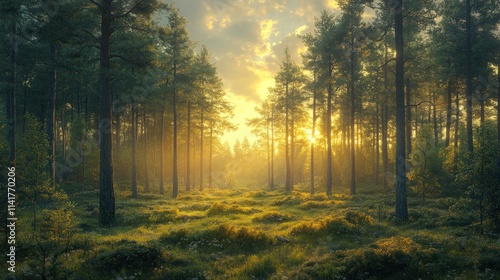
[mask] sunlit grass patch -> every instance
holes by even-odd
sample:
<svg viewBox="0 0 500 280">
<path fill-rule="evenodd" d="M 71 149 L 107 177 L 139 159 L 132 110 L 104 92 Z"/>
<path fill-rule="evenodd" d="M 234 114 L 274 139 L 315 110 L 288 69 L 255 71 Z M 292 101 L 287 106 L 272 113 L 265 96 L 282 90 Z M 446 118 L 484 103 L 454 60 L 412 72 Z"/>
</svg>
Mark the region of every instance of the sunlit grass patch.
<svg viewBox="0 0 500 280">
<path fill-rule="evenodd" d="M 253 208 L 245 207 L 240 206 L 236 204 L 231 204 L 229 205 L 218 202 L 215 202 L 208 210 L 207 208 L 206 215 L 209 216 L 218 215 L 237 214 L 254 213 L 261 212 L 261 210 Z"/>
<path fill-rule="evenodd" d="M 330 208 L 335 203 L 332 201 L 307 201 L 303 203 L 302 203 L 298 206 L 299 208 L 304 210 L 317 209 Z"/>
<path fill-rule="evenodd" d="M 260 256 L 252 255 L 247 258 L 245 263 L 239 270 L 239 279 L 269 279 L 270 276 L 276 272 L 277 266 L 277 260 L 267 255 L 265 256 Z"/>
</svg>

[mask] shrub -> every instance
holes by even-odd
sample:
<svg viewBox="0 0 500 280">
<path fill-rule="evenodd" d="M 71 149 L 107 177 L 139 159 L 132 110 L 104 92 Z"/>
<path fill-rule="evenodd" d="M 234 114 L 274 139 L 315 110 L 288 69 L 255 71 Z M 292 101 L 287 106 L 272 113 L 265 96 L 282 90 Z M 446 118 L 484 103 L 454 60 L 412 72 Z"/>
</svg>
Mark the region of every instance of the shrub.
<svg viewBox="0 0 500 280">
<path fill-rule="evenodd" d="M 160 242 L 164 244 L 175 245 L 186 247 L 190 250 L 212 250 L 215 248 L 218 250 L 229 249 L 227 250 L 248 251 L 252 251 L 264 248 L 274 244 L 274 240 L 268 236 L 262 231 L 247 227 L 242 227 L 238 228 L 233 226 L 225 225 L 221 225 L 199 232 L 190 232 L 185 229 L 174 231 L 160 237 Z"/>
<path fill-rule="evenodd" d="M 245 264 L 241 270 L 241 275 L 248 279 L 269 279 L 270 276 L 276 272 L 276 260 L 270 257 L 271 256 L 266 256 L 261 258 L 252 254 L 247 260 Z"/>
<path fill-rule="evenodd" d="M 234 204 L 229 205 L 220 203 L 221 202 L 215 202 L 206 212 L 207 216 L 222 215 L 232 214 L 247 213 L 255 213 L 260 212 L 262 211 L 254 208 L 250 208 L 242 207 L 238 205 Z"/>
<path fill-rule="evenodd" d="M 330 207 L 334 204 L 333 201 L 308 201 L 301 204 L 300 204 L 299 208 L 304 210 L 317 209 L 329 208 Z"/>
<path fill-rule="evenodd" d="M 267 213 L 254 218 L 253 220 L 254 222 L 267 223 L 280 223 L 290 221 L 294 218 L 290 215 L 277 212 L 269 212 Z"/>
<path fill-rule="evenodd" d="M 157 244 L 149 244 L 127 243 L 113 250 L 105 251 L 89 260 L 91 267 L 103 273 L 118 272 L 125 270 L 129 272 L 133 272 L 150 273 L 155 268 L 160 266 L 165 263 L 165 259 L 163 249 Z"/>
<path fill-rule="evenodd" d="M 351 210 L 346 213 L 345 216 L 346 221 L 347 221 L 353 224 L 370 224 L 373 222 L 373 218 L 365 213 L 355 210 Z"/>
</svg>

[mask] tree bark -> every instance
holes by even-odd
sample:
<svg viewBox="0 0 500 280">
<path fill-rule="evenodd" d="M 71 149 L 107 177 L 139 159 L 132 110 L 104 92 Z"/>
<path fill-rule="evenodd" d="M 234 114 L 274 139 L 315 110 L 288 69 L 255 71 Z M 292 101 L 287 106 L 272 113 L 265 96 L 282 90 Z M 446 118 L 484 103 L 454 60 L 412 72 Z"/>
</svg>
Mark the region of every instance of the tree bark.
<svg viewBox="0 0 500 280">
<path fill-rule="evenodd" d="M 131 166 L 132 170 L 131 179 L 131 190 L 132 198 L 137 198 L 138 196 L 137 183 L 137 159 L 136 155 L 137 139 L 137 106 L 134 99 L 133 101 L 132 99 L 131 110 L 132 121 L 131 134 L 131 143 L 132 157 L 131 155 L 132 161 Z"/>
<path fill-rule="evenodd" d="M 285 95 L 285 161 L 286 171 L 285 186 L 286 192 L 291 192 L 292 188 L 290 179 L 291 177 L 290 173 L 291 173 L 290 159 L 289 134 L 289 102 L 288 91 L 289 91 L 288 87 L 288 83 L 286 84 Z"/>
<path fill-rule="evenodd" d="M 142 132 L 144 139 L 144 163 L 145 183 L 145 190 L 143 190 L 147 193 L 150 192 L 149 179 L 148 158 L 148 148 L 147 150 L 148 145 L 147 136 L 148 138 L 147 123 L 146 108 L 146 104 L 144 104 L 143 107 L 143 121 Z"/>
<path fill-rule="evenodd" d="M 385 54 L 384 67 L 384 100 L 382 108 L 382 150 L 383 172 L 383 188 L 386 189 L 388 188 L 388 129 L 388 102 L 387 98 L 388 90 L 388 47 L 386 42 L 384 45 Z"/>
<path fill-rule="evenodd" d="M 112 29 L 111 25 L 112 21 L 112 0 L 102 0 L 101 5 L 101 27 L 100 58 L 100 121 L 99 125 L 100 133 L 100 173 L 99 178 L 100 200 L 99 223 L 103 226 L 112 226 L 115 221 L 115 201 L 113 185 L 112 143 L 112 135 L 111 130 L 112 122 L 112 98 L 110 68 L 110 52 Z"/>
<path fill-rule="evenodd" d="M 350 149 L 350 159 L 351 171 L 350 178 L 351 176 L 350 187 L 350 195 L 356 195 L 356 173 L 355 150 L 355 90 L 354 86 L 355 84 L 354 80 L 355 68 L 355 52 L 352 48 L 350 56 L 350 116 L 350 138 L 351 142 Z M 351 43 L 354 44 L 354 42 Z"/>
<path fill-rule="evenodd" d="M 403 0 L 396 0 L 395 11 L 395 34 L 396 56 L 396 202 L 395 213 L 397 218 L 401 220 L 408 220 L 408 213 L 406 191 L 406 180 L 405 157 L 405 133 L 404 82 L 404 55 L 403 50 L 404 46 L 403 31 L 403 19 L 402 10 Z"/>
<path fill-rule="evenodd" d="M 213 149 L 213 122 L 211 119 L 210 124 L 210 130 L 209 135 L 210 133 L 209 146 L 209 164 L 208 168 L 209 168 L 208 172 L 209 178 L 209 188 L 212 188 L 213 178 L 212 171 L 212 167 Z"/>
<path fill-rule="evenodd" d="M 472 48 L 471 9 L 471 5 L 470 0 L 466 0 L 466 40 L 465 44 L 466 60 L 466 114 L 467 136 L 467 147 L 469 152 L 473 153 L 473 142 L 472 119 L 472 95 L 473 91 L 472 78 Z"/>
<path fill-rule="evenodd" d="M 200 191 L 203 191 L 203 176 L 204 152 L 204 112 L 202 107 L 201 112 L 201 116 L 200 135 Z"/>
<path fill-rule="evenodd" d="M 448 147 L 450 143 L 451 127 L 452 106 L 452 83 L 451 79 L 449 79 L 447 85 L 447 100 L 446 119 L 446 133 L 445 146 Z"/>
<path fill-rule="evenodd" d="M 380 130 L 379 132 L 380 127 L 379 104 L 379 96 L 377 92 L 376 109 L 376 114 L 375 141 L 375 152 L 376 150 L 375 157 L 375 169 L 374 167 L 375 173 L 375 182 L 378 187 L 379 181 L 379 172 L 380 152 L 380 142 L 379 144 L 380 138 L 379 140 Z"/>
<path fill-rule="evenodd" d="M 176 85 L 177 75 L 177 65 L 178 64 L 174 63 L 173 78 L 173 168 L 172 166 L 173 174 L 172 180 L 173 192 L 173 198 L 176 198 L 178 194 L 178 168 L 177 164 L 178 160 L 178 132 L 177 99 Z"/>
<path fill-rule="evenodd" d="M 329 82 L 328 85 L 327 108 L 326 131 L 327 137 L 327 160 L 326 169 L 327 167 L 326 174 L 326 192 L 328 196 L 332 195 L 333 184 L 332 169 L 333 168 L 332 163 L 332 154 L 331 131 L 331 124 L 332 104 L 333 90 L 331 82 Z M 332 67 L 330 66 L 329 72 L 331 77 Z"/>
<path fill-rule="evenodd" d="M 47 103 L 46 126 L 46 132 L 48 137 L 49 145 L 47 151 L 49 158 L 46 168 L 51 184 L 54 185 L 56 181 L 55 178 L 55 153 L 56 145 L 55 141 L 56 129 L 56 95 L 57 73 L 56 58 L 57 60 L 57 48 L 56 43 L 52 42 L 50 44 L 50 59 L 49 82 L 49 89 Z"/>
<path fill-rule="evenodd" d="M 164 117 L 165 113 L 164 112 L 164 108 L 163 108 L 161 113 L 160 122 L 160 135 L 159 139 L 160 145 L 160 158 L 159 163 L 160 161 L 159 172 L 159 192 L 162 196 L 165 192 L 164 183 L 164 150 L 165 152 L 164 145 Z"/>
<path fill-rule="evenodd" d="M 192 101 L 188 100 L 187 109 L 187 129 L 186 150 L 186 177 L 185 181 L 186 187 L 186 191 L 190 191 L 191 181 L 190 183 L 191 171 L 191 102 Z"/>
<path fill-rule="evenodd" d="M 406 137 L 406 157 L 408 158 L 412 151 L 412 120 L 411 99 L 411 84 L 410 79 L 408 76 L 406 79 L 406 106 L 405 104 L 406 110 L 406 131 L 405 129 Z"/>
<path fill-rule="evenodd" d="M 314 158 L 315 138 L 316 116 L 316 108 L 317 104 L 316 93 L 316 73 L 314 73 L 314 79 L 313 83 L 314 87 L 313 92 L 313 102 L 312 123 L 311 139 L 310 148 L 310 152 L 311 156 L 310 161 L 310 191 L 311 195 L 314 195 L 315 189 L 314 190 L 315 185 L 314 170 Z"/>
</svg>

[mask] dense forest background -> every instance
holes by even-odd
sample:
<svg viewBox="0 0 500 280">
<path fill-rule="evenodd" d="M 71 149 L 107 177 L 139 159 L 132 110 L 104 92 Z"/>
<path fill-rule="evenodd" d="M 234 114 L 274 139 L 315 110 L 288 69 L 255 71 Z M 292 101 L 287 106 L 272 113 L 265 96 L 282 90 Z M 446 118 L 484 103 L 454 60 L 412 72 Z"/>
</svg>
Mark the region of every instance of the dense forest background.
<svg viewBox="0 0 500 280">
<path fill-rule="evenodd" d="M 17 176 L 17 203 L 26 212 L 33 235 L 54 231 L 43 222 L 48 220 L 74 229 L 77 213 L 73 193 L 95 194 L 95 222 L 104 228 L 119 225 L 122 218 L 116 214 L 116 192 L 125 192 L 127 199 L 142 199 L 154 194 L 172 198 L 217 189 L 241 189 L 282 191 L 286 194 L 309 193 L 313 196 L 324 192 L 329 199 L 341 193 L 355 198 L 359 189 L 378 195 L 390 194 L 395 200 L 392 210 L 396 223 L 410 220 L 407 197 L 418 199 L 420 208 L 429 199 L 453 199 L 454 208 L 474 215 L 475 233 L 497 239 L 500 232 L 500 4 L 497 0 L 339 1 L 340 13 L 325 11 L 315 15 L 314 31 L 300 37 L 308 50 L 302 54 L 302 61 L 294 61 L 288 47 L 282 55 L 282 63 L 266 100 L 256 108 L 259 117 L 246 120 L 259 140 L 253 142 L 241 137 L 233 146 L 221 140 L 224 133 L 235 129 L 232 106 L 207 47 L 190 39 L 186 20 L 175 6 L 154 0 L 124 1 L 102 0 L 16 1 L 2 0 L 0 53 L 1 97 L 0 146 L 2 170 L 14 165 Z M 362 17 L 369 10 L 375 15 L 368 21 Z M 0 177 L 7 182 L 5 170 Z M 2 206 L 6 199 L 2 193 Z"/>
</svg>

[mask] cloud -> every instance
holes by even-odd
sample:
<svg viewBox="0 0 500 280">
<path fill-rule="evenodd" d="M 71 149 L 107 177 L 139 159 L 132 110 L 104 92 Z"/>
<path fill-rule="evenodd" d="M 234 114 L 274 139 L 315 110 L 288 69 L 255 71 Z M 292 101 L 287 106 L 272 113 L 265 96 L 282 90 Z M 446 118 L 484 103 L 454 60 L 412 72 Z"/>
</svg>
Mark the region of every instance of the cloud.
<svg viewBox="0 0 500 280">
<path fill-rule="evenodd" d="M 244 120 L 237 115 L 243 112 L 253 112 L 253 108 L 267 96 L 267 88 L 274 85 L 274 76 L 279 69 L 285 49 L 288 45 L 295 63 L 302 65 L 301 52 L 306 50 L 298 35 L 303 35 L 313 30 L 315 18 L 319 17 L 322 10 L 339 13 L 336 0 L 312 0 L 306 1 L 292 0 L 178 0 L 173 5 L 180 8 L 180 14 L 187 18 L 191 39 L 206 45 L 224 83 L 230 98 L 235 100 L 235 121 L 244 127 Z M 174 1 L 165 0 L 170 4 Z"/>
</svg>

